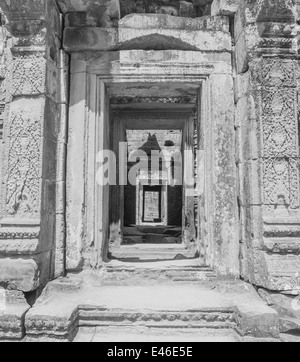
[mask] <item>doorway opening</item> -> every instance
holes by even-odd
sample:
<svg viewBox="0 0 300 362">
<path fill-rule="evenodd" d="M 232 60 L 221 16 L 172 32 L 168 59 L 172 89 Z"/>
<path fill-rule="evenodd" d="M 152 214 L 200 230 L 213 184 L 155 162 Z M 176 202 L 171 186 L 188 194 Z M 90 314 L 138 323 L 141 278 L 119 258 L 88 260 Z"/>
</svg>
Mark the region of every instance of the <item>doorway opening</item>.
<svg viewBox="0 0 300 362">
<path fill-rule="evenodd" d="M 190 195 L 183 182 L 187 173 L 195 177 L 196 167 L 195 156 L 197 144 L 197 127 L 195 127 L 195 103 L 187 104 L 179 104 L 159 103 L 159 99 L 155 99 L 151 102 L 144 103 L 142 98 L 138 104 L 134 103 L 129 106 L 127 102 L 112 106 L 111 112 L 112 134 L 113 149 L 117 152 L 116 133 L 126 146 L 126 174 L 128 182 L 125 186 L 110 187 L 110 194 L 111 224 L 110 230 L 109 259 L 125 262 L 144 262 L 167 261 L 187 259 L 195 259 L 199 257 L 197 239 L 196 204 L 198 200 L 194 195 Z M 114 218 L 118 209 L 122 210 L 119 221 Z"/>
<path fill-rule="evenodd" d="M 134 183 L 125 186 L 123 241 L 120 249 L 111 254 L 125 260 L 152 260 L 173 259 L 179 255 L 177 246 L 182 244 L 182 194 L 181 178 L 175 176 L 175 166 L 179 166 L 180 174 L 182 170 L 182 163 L 175 164 L 173 155 L 182 151 L 182 129 L 132 129 L 138 126 L 127 120 L 126 125 L 126 140 L 128 147 L 128 180 L 133 169 L 140 164 Z M 183 250 L 181 254 L 190 257 L 189 253 Z"/>
<path fill-rule="evenodd" d="M 143 186 L 143 209 L 142 216 L 143 223 L 156 224 L 162 224 L 162 214 L 163 210 L 162 199 L 162 186 Z"/>
<path fill-rule="evenodd" d="M 234 138 L 232 110 L 232 77 L 229 57 L 216 57 L 211 53 L 186 53 L 177 51 L 157 52 L 139 51 L 95 53 L 88 58 L 79 53 L 74 64 L 85 64 L 86 71 L 72 74 L 72 89 L 79 88 L 80 94 L 74 92 L 70 111 L 72 122 L 69 129 L 69 138 L 67 178 L 67 270 L 73 270 L 89 265 L 95 268 L 100 268 L 110 262 L 112 257 L 119 257 L 112 252 L 123 248 L 126 242 L 124 206 L 127 196 L 127 190 L 123 183 L 111 185 L 104 182 L 107 178 L 103 171 L 106 161 L 102 161 L 103 150 L 118 155 L 119 142 L 126 142 L 126 129 L 141 130 L 153 129 L 182 130 L 183 175 L 189 179 L 194 178 L 194 183 L 181 188 L 182 213 L 178 213 L 181 217 L 181 247 L 185 250 L 195 250 L 194 256 L 198 255 L 202 264 L 223 274 L 239 275 L 239 250 L 236 213 L 236 169 L 234 161 Z M 220 107 L 215 107 L 217 100 L 226 95 Z M 120 157 L 112 162 L 120 169 Z M 171 140 L 166 140 L 165 145 L 172 145 Z M 134 197 L 132 204 L 136 206 L 136 193 Z M 130 224 L 136 225 L 136 217 Z M 111 262 L 110 266 L 114 268 L 116 263 Z M 75 174 L 84 176 L 76 179 Z M 86 81 L 87 87 L 80 87 Z M 132 186 L 136 192 L 137 185 Z"/>
</svg>

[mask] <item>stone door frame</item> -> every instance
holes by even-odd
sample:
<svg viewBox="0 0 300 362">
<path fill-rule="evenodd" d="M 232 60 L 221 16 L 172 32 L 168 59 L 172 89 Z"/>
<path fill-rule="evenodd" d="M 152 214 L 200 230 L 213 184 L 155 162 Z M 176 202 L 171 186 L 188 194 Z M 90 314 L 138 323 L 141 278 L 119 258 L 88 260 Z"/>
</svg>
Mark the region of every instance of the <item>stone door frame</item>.
<svg viewBox="0 0 300 362">
<path fill-rule="evenodd" d="M 184 180 L 186 175 L 191 176 L 190 172 L 195 168 L 194 151 L 189 154 L 185 154 L 185 149 L 190 150 L 194 145 L 194 112 L 195 104 L 180 104 L 176 109 L 172 108 L 172 103 L 165 104 L 166 108 L 159 107 L 155 108 L 155 105 L 162 105 L 158 102 L 153 104 L 153 109 L 118 109 L 114 107 L 112 119 L 114 125 L 119 124 L 119 126 L 112 128 L 116 134 L 113 142 L 116 142 L 116 137 L 119 137 L 122 142 L 124 139 L 124 134 L 130 121 L 137 120 L 150 122 L 150 120 L 160 119 L 159 130 L 166 127 L 178 129 L 182 132 L 182 144 L 181 148 L 182 154 L 182 173 L 179 177 Z M 182 211 L 181 213 L 183 242 L 188 248 L 193 247 L 196 242 L 196 233 L 194 219 L 190 227 L 185 227 L 186 215 L 190 220 L 195 218 L 195 214 L 188 213 L 189 202 L 185 202 L 186 196 L 182 185 Z M 117 202 L 114 196 L 114 201 L 117 207 L 111 204 L 112 210 L 115 214 L 119 214 L 121 221 L 116 224 L 113 222 L 110 235 L 110 243 L 115 248 L 120 247 L 123 240 L 123 223 L 124 213 L 120 212 L 124 207 L 124 201 Z M 142 199 L 139 194 L 141 190 L 138 184 L 138 180 L 142 180 L 140 175 L 137 180 L 136 191 L 136 224 L 143 224 L 141 218 L 137 217 L 142 209 L 140 202 Z M 162 182 L 164 191 L 163 193 L 164 197 L 166 214 L 164 220 L 161 224 L 167 226 L 168 224 L 168 180 Z M 118 192 L 123 196 L 124 190 L 112 190 Z M 114 146 L 115 153 L 118 154 L 118 147 Z M 151 181 L 159 183 L 159 179 Z M 149 123 L 147 127 L 153 128 Z M 191 243 L 191 240 L 195 240 L 195 243 Z"/>
<path fill-rule="evenodd" d="M 142 180 L 138 178 L 136 188 L 136 210 L 137 208 L 136 217 L 137 225 L 142 226 L 147 225 L 148 227 L 150 223 L 144 221 L 143 216 L 144 218 L 144 187 L 149 186 L 147 180 Z M 161 206 L 160 207 L 164 204 L 165 214 L 162 218 L 162 221 L 159 223 L 152 223 L 157 224 L 163 226 L 167 226 L 168 224 L 167 218 L 168 210 L 168 204 L 167 200 L 168 196 L 168 192 L 167 181 L 155 180 L 151 180 L 151 186 L 161 186 L 161 198 L 160 202 Z M 163 210 L 160 212 L 163 213 Z"/>
<path fill-rule="evenodd" d="M 99 57 L 95 54 L 95 59 L 73 59 L 72 64 L 67 183 L 67 267 L 68 271 L 77 270 L 88 260 L 91 266 L 100 267 L 105 261 L 109 228 L 109 191 L 103 187 L 96 187 L 95 180 L 97 166 L 96 153 L 109 146 L 109 92 L 112 87 L 141 83 L 145 85 L 159 84 L 163 87 L 166 83 L 184 88 L 187 84 L 198 88 L 199 110 L 199 120 L 198 125 L 202 135 L 198 142 L 199 149 L 197 190 L 201 215 L 199 240 L 201 240 L 200 254 L 206 255 L 207 264 L 220 274 L 239 276 L 239 249 L 237 220 L 236 179 L 234 159 L 234 147 L 228 139 L 224 141 L 231 148 L 224 153 L 230 156 L 219 155 L 223 145 L 217 139 L 217 134 L 224 126 L 230 138 L 234 136 L 234 117 L 231 118 L 234 101 L 231 68 L 227 67 L 220 72 L 219 64 L 201 64 L 196 58 L 203 56 L 197 52 L 167 51 L 172 56 L 165 60 L 165 52 L 146 52 L 141 50 L 107 53 Z M 212 106 L 224 93 L 230 99 L 216 109 Z M 228 186 L 233 196 L 229 203 L 222 200 Z M 223 203 L 230 217 L 221 215 Z M 192 64 L 185 64 L 192 54 Z M 220 167 L 219 161 L 225 162 L 223 171 Z M 81 84 L 88 84 L 85 89 Z M 78 175 L 83 174 L 83 181 Z M 224 181 L 219 182 L 224 175 Z M 221 149 L 216 150 L 215 145 Z M 228 176 L 230 180 L 226 183 Z"/>
</svg>

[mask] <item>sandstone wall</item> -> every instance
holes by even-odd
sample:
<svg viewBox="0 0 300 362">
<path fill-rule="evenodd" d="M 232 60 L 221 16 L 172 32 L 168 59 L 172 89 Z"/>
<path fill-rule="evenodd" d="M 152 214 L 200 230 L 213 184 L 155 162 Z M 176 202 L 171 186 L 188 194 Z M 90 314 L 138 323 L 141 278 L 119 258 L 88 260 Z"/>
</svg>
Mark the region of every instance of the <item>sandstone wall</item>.
<svg viewBox="0 0 300 362">
<path fill-rule="evenodd" d="M 234 23 L 235 63 L 236 75 L 235 79 L 236 127 L 236 161 L 239 184 L 239 193 L 241 257 L 242 277 L 246 280 L 269 289 L 287 292 L 299 292 L 300 248 L 299 239 L 300 235 L 299 164 L 299 108 L 298 104 L 299 92 L 299 81 L 298 28 L 297 23 L 299 14 L 296 1 L 285 0 L 267 1 L 241 1 L 215 0 L 212 6 L 213 13 L 221 15 L 229 15 Z"/>
<path fill-rule="evenodd" d="M 6 86 L 6 100 L 9 105 L 5 114 L 4 153 L 2 160 L 2 182 L 0 230 L 0 282 L 10 289 L 17 289 L 24 292 L 29 292 L 44 286 L 56 273 L 62 274 L 64 254 L 55 251 L 63 249 L 64 219 L 64 199 L 63 195 L 64 181 L 63 159 L 65 126 L 64 118 L 66 114 L 67 92 L 61 85 L 65 83 L 64 71 L 68 66 L 61 50 L 62 31 L 60 13 L 55 1 L 30 1 L 1 1 L 0 5 L 7 18 L 6 28 L 11 33 L 11 41 L 9 45 L 11 56 L 10 61 L 6 61 L 8 82 Z"/>
<path fill-rule="evenodd" d="M 297 0 L 215 0 L 212 5 L 212 17 L 197 19 L 143 15 L 131 15 L 121 19 L 120 9 L 116 1 L 97 0 L 92 4 L 88 1 L 58 0 L 59 8 L 55 0 L 1 0 L 0 5 L 8 21 L 6 28 L 11 35 L 8 45 L 5 78 L 9 79 L 6 88 L 5 112 L 4 153 L 1 159 L 0 283 L 10 288 L 28 292 L 38 288 L 65 271 L 65 204 L 66 118 L 68 106 L 67 84 L 68 58 L 61 49 L 62 33 L 61 10 L 65 17 L 64 48 L 72 53 L 73 61 L 72 75 L 76 88 L 71 109 L 72 121 L 69 126 L 70 191 L 75 196 L 69 206 L 69 256 L 71 269 L 80 269 L 82 265 L 83 238 L 89 234 L 88 225 L 95 221 L 92 209 L 87 207 L 84 202 L 95 198 L 91 192 L 86 199 L 86 184 L 78 179 L 84 179 L 87 169 L 85 154 L 86 137 L 95 138 L 95 129 L 85 128 L 86 106 L 92 103 L 83 84 L 95 82 L 96 76 L 100 73 L 112 78 L 142 76 L 149 72 L 146 78 L 180 75 L 192 83 L 196 78 L 203 82 L 202 119 L 201 129 L 205 135 L 200 143 L 203 159 L 200 166 L 206 171 L 206 180 L 199 180 L 199 192 L 201 201 L 203 246 L 214 261 L 214 266 L 222 274 L 238 276 L 236 232 L 236 218 L 238 211 L 240 216 L 240 236 L 241 274 L 244 279 L 254 284 L 278 291 L 299 292 L 300 248 L 299 143 L 299 25 L 299 5 Z M 235 107 L 233 111 L 232 88 L 232 63 L 235 74 Z M 103 107 L 108 108 L 104 82 L 100 94 Z M 99 217 L 105 223 L 108 215 L 105 205 Z M 195 0 L 191 6 L 206 6 L 208 1 Z M 108 137 L 107 116 L 103 122 L 103 133 Z M 236 141 L 235 166 L 233 161 L 234 133 Z M 3 54 L 0 66 L 0 82 L 3 77 Z M 229 61 L 232 54 L 231 40 L 234 44 L 233 61 Z M 95 242 L 91 237 L 88 243 L 92 249 Z M 95 18 L 79 14 L 98 14 Z M 236 206 L 236 191 L 238 196 L 239 211 Z M 102 195 L 106 203 L 108 197 L 107 193 Z M 88 109 L 90 119 L 94 109 Z M 97 252 L 102 248 L 96 245 Z M 232 40 L 228 31 L 230 26 Z M 220 16 L 229 16 L 229 20 Z"/>
</svg>

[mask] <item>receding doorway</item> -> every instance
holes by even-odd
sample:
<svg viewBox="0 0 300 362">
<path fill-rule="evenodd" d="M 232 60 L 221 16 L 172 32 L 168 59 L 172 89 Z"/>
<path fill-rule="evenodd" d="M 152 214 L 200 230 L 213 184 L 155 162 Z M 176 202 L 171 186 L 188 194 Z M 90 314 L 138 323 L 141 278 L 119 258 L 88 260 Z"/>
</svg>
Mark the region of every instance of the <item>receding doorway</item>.
<svg viewBox="0 0 300 362">
<path fill-rule="evenodd" d="M 142 216 L 143 223 L 158 224 L 162 224 L 162 215 L 164 206 L 162 203 L 162 186 L 143 186 L 143 201 L 142 199 L 143 207 L 143 218 Z M 165 209 L 163 213 L 166 213 Z"/>
<path fill-rule="evenodd" d="M 128 183 L 118 193 L 114 187 L 111 191 L 111 206 L 115 201 L 123 210 L 120 222 L 112 222 L 109 257 L 125 262 L 154 261 L 197 258 L 197 249 L 195 223 L 195 214 L 187 211 L 187 193 L 183 181 L 183 177 L 187 172 L 185 163 L 193 168 L 194 163 L 189 160 L 185 151 L 187 147 L 187 142 L 194 139 L 194 128 L 190 126 L 194 117 L 193 111 L 189 109 L 182 112 L 167 111 L 163 108 L 155 109 L 156 103 L 152 104 L 146 103 L 145 107 L 153 106 L 151 110 L 145 109 L 118 111 L 113 119 L 114 126 L 113 130 L 117 129 L 121 130 L 122 140 L 127 146 L 127 163 L 126 170 Z M 115 235 L 120 236 L 121 242 L 116 242 Z M 118 228 L 119 232 L 115 232 L 115 225 L 120 225 Z M 192 159 L 194 154 L 192 150 L 189 155 Z M 119 194 L 119 201 L 115 198 Z M 112 210 L 117 210 L 114 206 Z"/>
</svg>

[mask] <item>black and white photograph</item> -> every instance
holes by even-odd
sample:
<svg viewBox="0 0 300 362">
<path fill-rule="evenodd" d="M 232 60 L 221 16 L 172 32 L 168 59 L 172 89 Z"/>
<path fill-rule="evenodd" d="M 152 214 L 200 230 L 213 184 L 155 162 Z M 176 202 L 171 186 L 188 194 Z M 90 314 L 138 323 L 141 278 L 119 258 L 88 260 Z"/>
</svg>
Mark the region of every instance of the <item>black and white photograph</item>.
<svg viewBox="0 0 300 362">
<path fill-rule="evenodd" d="M 283 343 L 300 342 L 300 0 L 0 0 L 0 342 L 30 343 L 41 342 L 98 343 L 102 360 L 122 359 L 137 360 L 174 359 L 200 360 L 202 343 Z"/>
</svg>

